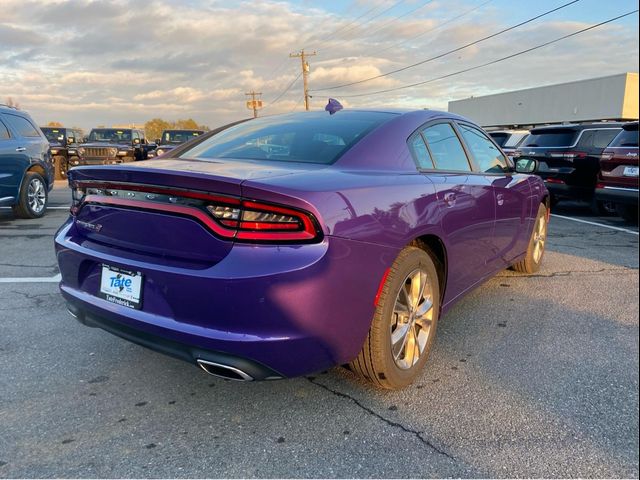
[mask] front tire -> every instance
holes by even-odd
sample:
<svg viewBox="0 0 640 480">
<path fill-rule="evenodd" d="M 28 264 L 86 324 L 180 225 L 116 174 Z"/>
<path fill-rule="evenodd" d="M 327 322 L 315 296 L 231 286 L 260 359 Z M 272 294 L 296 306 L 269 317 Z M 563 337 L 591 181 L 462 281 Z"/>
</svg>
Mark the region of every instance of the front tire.
<svg viewBox="0 0 640 480">
<path fill-rule="evenodd" d="M 532 274 L 537 272 L 540 268 L 545 251 L 547 232 L 548 221 L 547 216 L 547 209 L 544 204 L 540 204 L 534 226 L 525 256 L 523 260 L 513 265 L 512 268 L 516 271 L 521 273 Z"/>
<path fill-rule="evenodd" d="M 418 247 L 410 246 L 402 250 L 389 271 L 381 292 L 369 332 L 360 353 L 349 365 L 350 369 L 368 380 L 377 386 L 388 389 L 400 389 L 412 383 L 420 374 L 429 356 L 435 337 L 440 307 L 440 292 L 436 267 L 431 255 Z"/>
<path fill-rule="evenodd" d="M 26 172 L 19 194 L 18 203 L 13 208 L 14 215 L 18 217 L 32 219 L 41 217 L 45 214 L 48 203 L 48 192 L 46 184 L 42 176 L 35 172 Z"/>
</svg>

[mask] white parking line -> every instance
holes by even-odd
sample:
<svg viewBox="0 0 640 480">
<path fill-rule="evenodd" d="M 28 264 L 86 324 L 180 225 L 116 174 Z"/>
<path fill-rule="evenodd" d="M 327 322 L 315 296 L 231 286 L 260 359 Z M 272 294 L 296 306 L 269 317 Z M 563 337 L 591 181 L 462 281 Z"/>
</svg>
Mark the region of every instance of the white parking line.
<svg viewBox="0 0 640 480">
<path fill-rule="evenodd" d="M 14 277 L 0 278 L 0 283 L 56 283 L 60 282 L 61 278 L 61 274 L 58 274 L 51 277 Z"/>
<path fill-rule="evenodd" d="M 48 205 L 47 210 L 68 210 L 71 208 L 68 206 L 49 206 Z M 12 208 L 13 207 L 0 207 L 0 210 L 8 210 Z"/>
<path fill-rule="evenodd" d="M 638 236 L 639 232 L 619 227 L 612 226 L 594 222 L 592 222 L 575 218 L 554 214 L 550 216 L 568 220 L 600 227 L 610 229 L 627 233 L 632 234 Z"/>
</svg>

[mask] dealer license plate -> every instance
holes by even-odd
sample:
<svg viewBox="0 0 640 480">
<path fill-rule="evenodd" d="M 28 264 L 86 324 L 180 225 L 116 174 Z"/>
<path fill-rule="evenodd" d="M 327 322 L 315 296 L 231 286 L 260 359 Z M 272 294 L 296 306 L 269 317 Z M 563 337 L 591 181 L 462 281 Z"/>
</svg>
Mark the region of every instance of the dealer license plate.
<svg viewBox="0 0 640 480">
<path fill-rule="evenodd" d="M 141 296 L 143 279 L 143 275 L 139 272 L 134 272 L 107 265 L 102 265 L 101 279 L 99 296 L 107 301 L 134 309 L 140 309 L 142 305 L 142 300 Z"/>
</svg>

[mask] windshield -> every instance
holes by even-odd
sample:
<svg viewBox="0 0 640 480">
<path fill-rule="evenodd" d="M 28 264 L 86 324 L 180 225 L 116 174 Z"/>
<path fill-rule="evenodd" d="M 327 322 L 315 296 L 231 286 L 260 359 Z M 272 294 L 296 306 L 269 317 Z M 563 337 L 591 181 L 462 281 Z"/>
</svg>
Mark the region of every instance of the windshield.
<svg viewBox="0 0 640 480">
<path fill-rule="evenodd" d="M 132 138 L 131 130 L 125 129 L 92 129 L 92 130 L 89 136 L 89 142 L 98 142 L 121 143 L 130 143 Z"/>
<path fill-rule="evenodd" d="M 162 136 L 161 143 L 166 144 L 181 144 L 198 136 L 205 132 L 201 130 L 165 130 Z"/>
<path fill-rule="evenodd" d="M 179 158 L 194 158 L 203 160 L 225 158 L 330 164 L 334 162 L 357 142 L 378 126 L 394 117 L 393 113 L 352 111 L 343 111 L 333 115 L 323 112 L 314 112 L 283 115 L 254 119 L 223 130 L 183 153 Z"/>
<path fill-rule="evenodd" d="M 572 146 L 575 142 L 578 132 L 572 129 L 562 128 L 564 129 L 557 129 L 535 130 L 528 136 L 522 146 L 525 147 L 565 147 Z"/>
<path fill-rule="evenodd" d="M 64 141 L 65 137 L 65 130 L 60 128 L 49 128 L 45 127 L 41 129 L 44 134 L 49 142 L 60 142 Z"/>
</svg>

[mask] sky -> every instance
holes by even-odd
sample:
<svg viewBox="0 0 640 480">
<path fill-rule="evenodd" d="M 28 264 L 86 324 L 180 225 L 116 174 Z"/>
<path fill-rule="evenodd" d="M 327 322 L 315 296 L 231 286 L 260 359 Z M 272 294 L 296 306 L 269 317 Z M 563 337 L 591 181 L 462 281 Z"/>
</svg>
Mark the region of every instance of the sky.
<svg viewBox="0 0 640 480">
<path fill-rule="evenodd" d="M 492 61 L 637 9 L 637 0 L 581 0 L 558 11 L 489 40 L 392 75 L 333 90 L 321 89 L 374 77 L 447 52 L 562 5 L 571 0 L 367 0 L 344 1 L 200 0 L 125 0 L 103 1 L 77 0 L 0 0 L 0 103 L 11 97 L 41 125 L 54 121 L 87 129 L 99 125 L 141 124 L 155 117 L 171 120 L 191 118 L 212 128 L 252 115 L 246 106 L 246 91 L 261 91 L 264 107 L 260 115 L 304 110 L 300 60 L 288 55 L 301 49 L 317 54 L 309 57 L 311 109 L 322 109 L 331 96 L 347 107 L 391 107 L 445 109 L 451 100 L 638 70 L 638 14 L 628 17 L 521 56 L 500 63 L 418 86 L 380 94 L 375 92 L 429 80 Z"/>
</svg>

